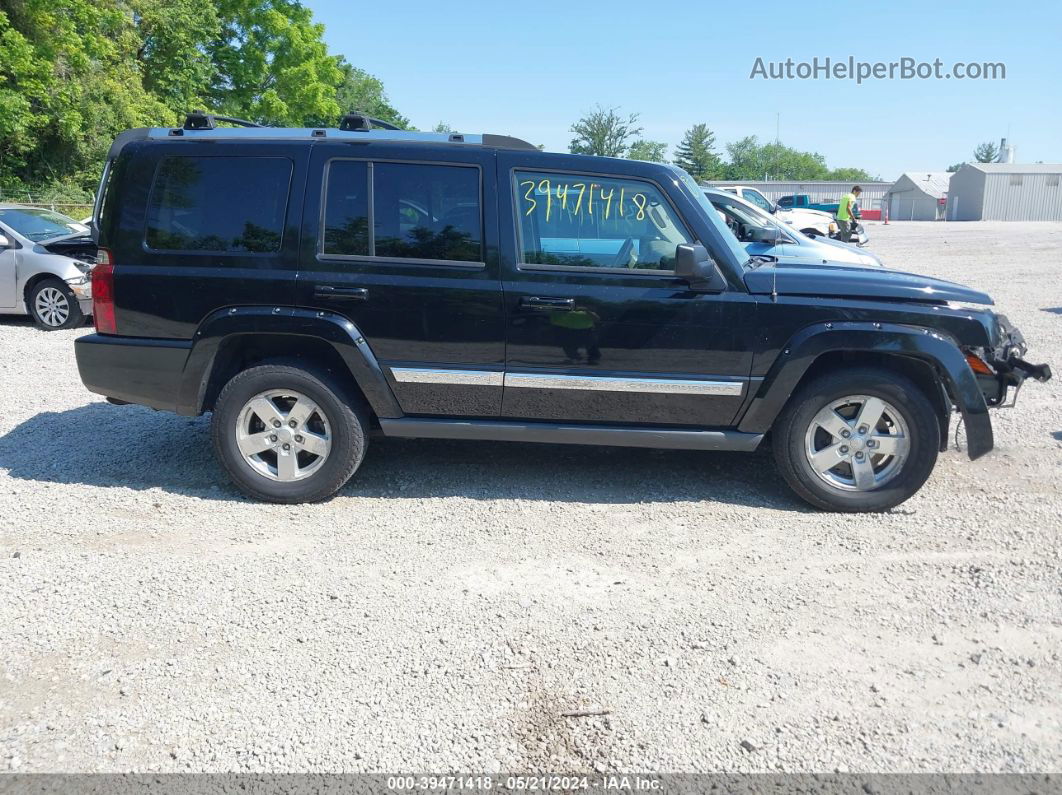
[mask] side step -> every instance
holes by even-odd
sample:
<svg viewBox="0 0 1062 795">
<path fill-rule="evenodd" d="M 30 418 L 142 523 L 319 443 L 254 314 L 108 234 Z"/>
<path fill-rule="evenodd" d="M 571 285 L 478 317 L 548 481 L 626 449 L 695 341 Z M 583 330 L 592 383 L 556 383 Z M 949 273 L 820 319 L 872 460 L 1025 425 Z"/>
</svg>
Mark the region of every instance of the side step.
<svg viewBox="0 0 1062 795">
<path fill-rule="evenodd" d="M 384 435 L 391 437 L 505 441 L 638 447 L 645 448 L 752 452 L 759 446 L 764 434 L 727 430 L 707 431 L 547 423 L 543 422 L 489 421 L 409 418 L 391 419 L 380 418 L 379 422 Z"/>
</svg>

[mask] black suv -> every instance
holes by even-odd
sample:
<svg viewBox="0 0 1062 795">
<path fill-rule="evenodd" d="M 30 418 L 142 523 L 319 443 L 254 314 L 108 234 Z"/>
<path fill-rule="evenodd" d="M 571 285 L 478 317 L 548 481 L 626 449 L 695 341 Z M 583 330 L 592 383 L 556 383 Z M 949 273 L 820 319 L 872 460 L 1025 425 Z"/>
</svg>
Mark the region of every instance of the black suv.
<svg viewBox="0 0 1062 795">
<path fill-rule="evenodd" d="M 884 511 L 918 491 L 946 445 L 953 406 L 963 413 L 971 459 L 994 445 L 988 411 L 1026 378 L 1049 379 L 1050 369 L 1023 361 L 1026 344 L 985 294 L 952 283 L 884 269 L 750 260 L 691 177 L 670 165 L 546 152 L 512 137 L 388 131 L 352 116 L 338 129 L 216 128 L 209 116 L 190 117 L 184 128 L 132 130 L 119 136 L 110 152 L 94 217 L 100 262 L 92 273 L 96 333 L 76 340 L 77 361 L 84 384 L 116 403 L 136 403 L 192 416 L 211 411 L 216 455 L 237 486 L 252 497 L 279 502 L 317 501 L 333 495 L 359 467 L 371 435 L 755 451 L 769 431 L 779 471 L 797 494 L 820 509 Z"/>
</svg>

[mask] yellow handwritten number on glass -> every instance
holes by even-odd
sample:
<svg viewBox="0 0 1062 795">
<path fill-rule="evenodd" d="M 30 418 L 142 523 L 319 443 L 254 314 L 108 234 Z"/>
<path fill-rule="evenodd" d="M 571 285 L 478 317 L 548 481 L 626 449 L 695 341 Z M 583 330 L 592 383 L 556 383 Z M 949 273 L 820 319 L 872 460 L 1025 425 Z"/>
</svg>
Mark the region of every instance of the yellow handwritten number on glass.
<svg viewBox="0 0 1062 795">
<path fill-rule="evenodd" d="M 519 183 L 522 186 L 528 186 L 528 188 L 524 195 L 525 200 L 530 203 L 528 208 L 525 213 L 525 216 L 530 215 L 534 210 L 537 205 L 537 201 L 532 196 L 535 186 L 535 180 L 526 180 Z"/>
<path fill-rule="evenodd" d="M 647 205 L 647 199 L 645 195 L 641 193 L 637 193 L 632 196 L 632 200 L 637 208 L 636 219 L 640 221 L 645 219 L 645 209 Z"/>
</svg>

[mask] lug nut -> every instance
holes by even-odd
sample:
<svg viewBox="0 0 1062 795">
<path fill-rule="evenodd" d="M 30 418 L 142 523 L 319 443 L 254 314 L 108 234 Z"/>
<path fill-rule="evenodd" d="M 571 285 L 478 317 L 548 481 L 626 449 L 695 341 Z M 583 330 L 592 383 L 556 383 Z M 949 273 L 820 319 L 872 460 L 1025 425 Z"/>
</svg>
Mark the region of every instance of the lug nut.
<svg viewBox="0 0 1062 795">
<path fill-rule="evenodd" d="M 846 438 L 845 439 L 849 438 L 851 434 L 848 430 L 842 430 L 841 433 L 842 438 Z"/>
<path fill-rule="evenodd" d="M 294 437 L 294 441 L 298 443 L 302 443 L 304 440 L 302 436 L 300 435 L 295 435 Z"/>
<path fill-rule="evenodd" d="M 859 429 L 859 433 L 862 435 L 866 434 L 868 431 L 868 426 L 865 425 L 861 425 Z"/>
<path fill-rule="evenodd" d="M 269 438 L 270 442 L 276 442 L 278 438 L 276 434 L 271 434 Z"/>
<path fill-rule="evenodd" d="M 290 444 L 286 443 L 284 444 L 283 445 L 283 450 L 288 451 L 290 450 Z"/>
<path fill-rule="evenodd" d="M 849 451 L 849 449 L 847 445 L 843 445 L 839 448 L 839 452 L 843 455 L 847 455 Z"/>
<path fill-rule="evenodd" d="M 864 456 L 865 455 L 861 452 L 857 452 L 855 456 L 856 460 L 863 460 Z"/>
<path fill-rule="evenodd" d="M 867 441 L 867 447 L 871 449 L 877 448 L 878 446 L 878 442 L 872 439 Z"/>
<path fill-rule="evenodd" d="M 273 427 L 278 428 L 281 426 L 281 422 L 278 420 L 274 420 L 272 424 L 273 424 Z"/>
<path fill-rule="evenodd" d="M 289 427 L 293 428 L 297 427 L 297 421 L 293 419 L 288 422 Z"/>
</svg>

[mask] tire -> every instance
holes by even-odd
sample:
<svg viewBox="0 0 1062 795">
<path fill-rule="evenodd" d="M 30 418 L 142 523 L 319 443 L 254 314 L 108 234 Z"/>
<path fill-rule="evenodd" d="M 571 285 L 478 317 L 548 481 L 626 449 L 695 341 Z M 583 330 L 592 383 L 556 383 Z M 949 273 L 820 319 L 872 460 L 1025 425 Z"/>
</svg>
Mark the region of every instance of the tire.
<svg viewBox="0 0 1062 795">
<path fill-rule="evenodd" d="M 68 285 L 58 279 L 49 278 L 41 281 L 34 286 L 28 295 L 27 306 L 30 314 L 38 328 L 50 331 L 67 329 L 79 326 L 84 322 L 84 316 L 76 297 Z"/>
<path fill-rule="evenodd" d="M 773 451 L 780 473 L 797 495 L 812 505 L 825 510 L 851 512 L 884 512 L 908 499 L 920 489 L 934 469 L 939 448 L 941 430 L 933 406 L 920 388 L 902 374 L 878 368 L 858 368 L 824 374 L 802 387 L 788 402 L 772 429 Z M 879 406 L 884 407 L 874 427 L 865 427 Z M 883 454 L 887 449 L 897 454 Z"/>
<path fill-rule="evenodd" d="M 345 391 L 332 384 L 325 375 L 286 365 L 261 365 L 242 371 L 227 383 L 216 400 L 211 427 L 213 446 L 219 462 L 238 489 L 251 498 L 277 503 L 317 502 L 333 496 L 361 465 L 368 442 L 368 411 L 360 400 L 349 400 Z"/>
</svg>

